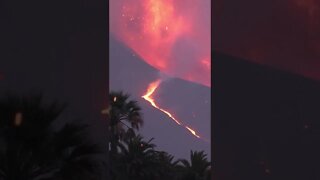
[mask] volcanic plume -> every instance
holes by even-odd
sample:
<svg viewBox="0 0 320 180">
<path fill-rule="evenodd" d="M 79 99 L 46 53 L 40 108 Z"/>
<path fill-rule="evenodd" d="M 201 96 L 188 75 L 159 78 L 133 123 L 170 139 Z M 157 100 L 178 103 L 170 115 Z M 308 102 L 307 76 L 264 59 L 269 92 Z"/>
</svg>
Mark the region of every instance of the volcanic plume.
<svg viewBox="0 0 320 180">
<path fill-rule="evenodd" d="M 168 0 L 110 0 L 110 30 L 118 39 L 124 43 L 139 55 L 145 61 L 162 72 L 174 77 L 180 78 L 205 85 L 210 86 L 210 19 L 210 0 L 186 0 L 182 1 Z"/>
<path fill-rule="evenodd" d="M 306 77 L 320 80 L 320 44 L 319 46 L 320 38 L 320 1 L 314 0 L 290 0 L 270 1 L 244 0 L 240 1 L 228 0 L 215 0 L 212 11 L 213 25 L 213 39 L 212 46 L 214 50 L 220 52 L 257 63 L 286 71 L 300 74 Z"/>
</svg>

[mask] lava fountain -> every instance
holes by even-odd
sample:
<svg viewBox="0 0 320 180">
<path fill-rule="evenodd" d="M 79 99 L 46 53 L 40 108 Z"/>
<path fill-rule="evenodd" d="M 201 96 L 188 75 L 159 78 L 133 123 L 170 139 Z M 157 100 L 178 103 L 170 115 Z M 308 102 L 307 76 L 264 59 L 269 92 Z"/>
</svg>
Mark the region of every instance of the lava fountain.
<svg viewBox="0 0 320 180">
<path fill-rule="evenodd" d="M 142 96 L 142 98 L 149 102 L 153 107 L 159 110 L 165 114 L 177 124 L 185 128 L 194 136 L 198 138 L 201 138 L 196 131 L 191 128 L 191 127 L 184 125 L 177 119 L 168 111 L 160 107 L 156 104 L 155 100 L 152 96 L 157 89 L 161 83 L 162 82 L 160 78 L 159 80 L 153 82 L 149 84 L 149 86 L 146 93 Z"/>
<path fill-rule="evenodd" d="M 129 47 L 146 62 L 162 72 L 171 76 L 180 78 L 210 87 L 211 59 L 210 34 L 210 0 L 185 0 L 181 1 L 173 0 L 110 0 L 110 30 L 111 34 Z"/>
</svg>

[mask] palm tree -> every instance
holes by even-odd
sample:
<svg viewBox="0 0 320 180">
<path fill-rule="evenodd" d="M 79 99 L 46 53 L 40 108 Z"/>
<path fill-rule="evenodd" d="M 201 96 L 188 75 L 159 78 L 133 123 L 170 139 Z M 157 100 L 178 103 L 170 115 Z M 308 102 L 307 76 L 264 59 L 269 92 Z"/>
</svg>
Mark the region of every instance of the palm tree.
<svg viewBox="0 0 320 180">
<path fill-rule="evenodd" d="M 173 176 L 173 162 L 172 164 L 173 157 L 165 152 L 157 151 L 155 149 L 155 145 L 150 142 L 154 139 L 150 139 L 149 141 L 144 141 L 142 136 L 138 135 L 130 139 L 124 141 L 120 145 L 121 150 L 117 157 L 115 167 L 115 175 L 114 180 L 151 180 L 166 179 L 170 180 Z"/>
<path fill-rule="evenodd" d="M 79 180 L 83 179 L 97 179 L 96 175 L 96 171 L 100 163 L 93 158 L 102 152 L 98 146 L 84 141 L 86 126 L 82 126 L 73 124 L 66 124 L 61 129 L 55 130 L 52 126 L 66 106 L 56 103 L 47 105 L 43 105 L 41 96 L 27 97 L 9 96 L 0 100 L 0 180 L 62 180 L 66 179 L 71 180 L 75 179 Z"/>
<path fill-rule="evenodd" d="M 184 180 L 205 180 L 207 177 L 208 179 L 208 172 L 210 172 L 210 167 L 211 163 L 207 160 L 206 156 L 208 156 L 202 151 L 199 152 L 195 151 L 196 152 L 191 151 L 190 160 L 190 162 L 184 159 L 180 160 L 180 161 L 182 165 L 179 166 L 179 169 L 181 173 L 181 177 L 180 178 Z"/>
<path fill-rule="evenodd" d="M 120 141 L 127 137 L 134 137 L 135 133 L 134 130 L 138 130 L 143 124 L 141 109 L 138 104 L 137 101 L 129 100 L 129 95 L 122 92 L 111 92 L 109 96 L 110 100 L 110 107 L 109 112 L 110 124 L 109 131 L 110 129 L 111 156 L 114 156 L 117 152 L 117 147 Z"/>
<path fill-rule="evenodd" d="M 159 171 L 160 176 L 155 179 L 157 180 L 161 180 L 165 179 L 170 180 L 174 180 L 176 177 L 176 171 L 178 166 L 179 160 L 174 161 L 174 156 L 171 155 L 166 152 L 162 151 L 161 152 L 157 152 L 157 160 L 159 163 L 158 171 Z"/>
</svg>

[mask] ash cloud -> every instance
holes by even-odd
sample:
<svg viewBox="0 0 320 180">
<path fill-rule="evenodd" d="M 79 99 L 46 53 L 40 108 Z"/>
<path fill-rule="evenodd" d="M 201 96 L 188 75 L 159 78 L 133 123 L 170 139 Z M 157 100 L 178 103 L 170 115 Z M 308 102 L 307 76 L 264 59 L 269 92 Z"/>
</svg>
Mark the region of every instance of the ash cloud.
<svg viewBox="0 0 320 180">
<path fill-rule="evenodd" d="M 111 26 L 111 31 L 119 39 L 141 56 L 147 63 L 155 67 L 159 70 L 172 76 L 199 83 L 210 87 L 210 64 L 211 60 L 210 33 L 210 16 L 211 10 L 210 8 L 211 0 L 186 0 L 182 1 L 164 0 L 159 1 L 141 0 L 136 1 L 130 0 L 110 0 Z M 162 19 L 153 19 L 147 22 L 162 22 L 158 29 L 160 35 L 147 30 L 148 34 L 146 34 L 145 28 L 151 24 L 145 24 L 145 18 L 149 18 L 150 8 L 148 6 L 150 2 L 156 2 L 162 4 L 155 8 L 165 8 L 166 12 L 173 13 L 167 16 L 174 18 Z M 133 22 L 123 17 L 123 8 L 129 7 L 128 14 L 133 17 Z M 203 62 L 205 60 L 208 66 L 204 66 Z M 163 10 L 160 9 L 160 15 Z M 167 10 L 172 8 L 173 11 Z"/>
<path fill-rule="evenodd" d="M 203 76 L 203 72 L 207 71 L 206 70 L 205 67 L 199 60 L 203 59 L 207 56 L 206 55 L 201 48 L 203 48 L 198 44 L 194 43 L 193 39 L 192 39 L 188 37 L 182 37 L 178 39 L 177 39 L 171 50 L 170 54 L 169 63 L 170 71 L 172 71 L 176 74 L 177 74 L 181 75 L 189 80 L 193 80 L 192 78 L 196 79 L 202 83 L 207 83 L 206 81 L 209 77 Z M 208 71 L 207 74 L 209 74 Z"/>
</svg>

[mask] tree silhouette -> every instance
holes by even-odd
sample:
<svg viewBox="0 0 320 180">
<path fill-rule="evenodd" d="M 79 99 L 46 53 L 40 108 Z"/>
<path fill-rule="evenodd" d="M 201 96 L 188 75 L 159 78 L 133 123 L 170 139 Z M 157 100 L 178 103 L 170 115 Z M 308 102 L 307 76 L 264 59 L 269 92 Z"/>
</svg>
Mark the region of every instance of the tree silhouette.
<svg viewBox="0 0 320 180">
<path fill-rule="evenodd" d="M 206 155 L 203 151 L 197 152 L 191 151 L 191 159 L 190 163 L 184 159 L 175 161 L 173 156 L 163 151 L 159 151 L 155 150 L 156 145 L 152 143 L 153 138 L 146 142 L 138 132 L 139 128 L 143 125 L 141 110 L 136 101 L 129 100 L 129 95 L 125 94 L 122 92 L 111 92 L 109 95 L 110 102 L 109 109 L 102 111 L 107 114 L 108 114 L 110 122 L 109 128 L 111 149 L 109 150 L 111 155 L 110 160 L 111 179 L 114 180 L 177 180 L 208 180 L 211 178 L 210 167 L 210 162 L 207 160 Z"/>
<path fill-rule="evenodd" d="M 98 145 L 86 142 L 84 140 L 86 133 L 86 126 L 71 124 L 65 124 L 62 128 L 58 129 L 53 128 L 53 124 L 65 108 L 66 106 L 55 102 L 47 105 L 43 104 L 42 96 L 22 97 L 10 95 L 0 100 L 0 180 L 65 180 L 98 179 L 97 172 L 100 163 L 93 158 L 103 152 Z"/>
<path fill-rule="evenodd" d="M 144 141 L 142 135 L 138 135 L 128 140 L 123 141 L 120 145 L 121 151 L 117 156 L 114 168 L 115 168 L 116 175 L 114 179 L 121 180 L 148 180 L 169 179 L 174 177 L 174 170 L 173 156 L 169 155 L 168 153 L 155 150 L 155 144 L 151 143 L 153 139 L 151 139 L 148 141 Z"/>
<path fill-rule="evenodd" d="M 178 160 L 174 161 L 174 156 L 171 155 L 166 152 L 162 151 L 157 153 L 157 161 L 158 161 L 160 165 L 159 165 L 158 169 L 160 176 L 155 178 L 156 180 L 160 180 L 165 179 L 172 180 L 176 179 L 177 174 Z"/>
<path fill-rule="evenodd" d="M 196 152 L 191 151 L 190 158 L 190 162 L 187 160 L 186 159 L 182 159 L 180 160 L 181 164 L 179 167 L 180 173 L 181 171 L 180 179 L 187 180 L 204 180 L 208 178 L 210 178 L 210 167 L 211 163 L 207 160 L 206 156 L 208 156 L 202 151 L 199 152 L 195 151 Z"/>
<path fill-rule="evenodd" d="M 117 148 L 119 141 L 124 139 L 125 137 L 129 138 L 130 136 L 132 137 L 136 136 L 134 130 L 138 130 L 143 124 L 141 109 L 136 101 L 129 100 L 129 95 L 122 92 L 111 92 L 109 96 L 110 100 L 110 108 L 109 112 L 110 122 L 110 132 L 111 138 L 110 136 L 111 148 L 111 156 L 114 156 L 116 154 Z"/>
</svg>

